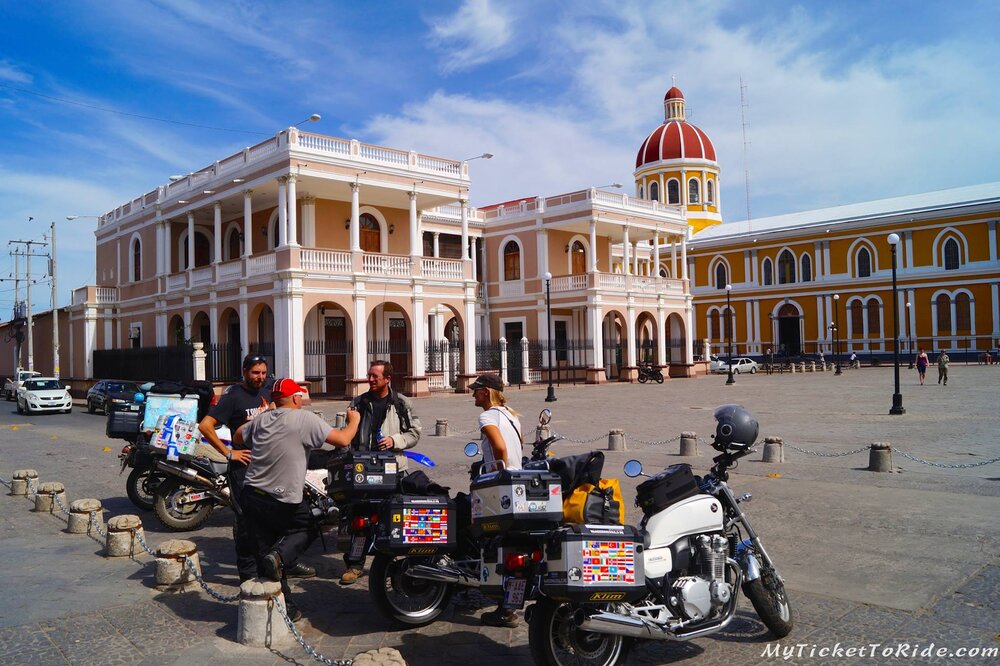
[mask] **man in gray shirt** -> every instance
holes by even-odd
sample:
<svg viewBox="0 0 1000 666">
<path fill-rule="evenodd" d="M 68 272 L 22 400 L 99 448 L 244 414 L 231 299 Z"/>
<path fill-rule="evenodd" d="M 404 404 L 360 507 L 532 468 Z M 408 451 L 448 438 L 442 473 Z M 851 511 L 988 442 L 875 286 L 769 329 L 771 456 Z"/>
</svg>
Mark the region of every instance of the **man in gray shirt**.
<svg viewBox="0 0 1000 666">
<path fill-rule="evenodd" d="M 234 442 L 247 444 L 251 450 L 249 463 L 240 500 L 245 514 L 250 535 L 256 546 L 257 570 L 261 576 L 280 582 L 285 599 L 288 615 L 294 622 L 302 616 L 290 601 L 285 569 L 292 567 L 311 541 L 316 526 L 312 525 L 309 504 L 302 499 L 309 451 L 328 445 L 347 448 L 356 432 L 360 416 L 356 410 L 348 410 L 346 427 L 337 431 L 315 414 L 302 410 L 303 403 L 308 399 L 308 393 L 294 380 L 286 378 L 275 382 L 270 395 L 276 409 L 265 411 L 239 428 L 234 436 Z"/>
</svg>

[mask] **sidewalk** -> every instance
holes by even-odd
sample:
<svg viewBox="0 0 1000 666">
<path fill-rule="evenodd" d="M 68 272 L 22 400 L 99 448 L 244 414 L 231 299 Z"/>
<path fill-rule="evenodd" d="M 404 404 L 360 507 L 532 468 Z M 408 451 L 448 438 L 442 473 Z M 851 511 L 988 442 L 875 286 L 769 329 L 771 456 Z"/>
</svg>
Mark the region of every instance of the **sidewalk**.
<svg viewBox="0 0 1000 666">
<path fill-rule="evenodd" d="M 553 447 L 558 456 L 606 446 L 610 428 L 624 428 L 629 451 L 606 451 L 605 476 L 619 476 L 628 503 L 636 483 L 619 473 L 625 460 L 638 457 L 651 473 L 674 462 L 691 462 L 698 471 L 709 467 L 713 407 L 724 402 L 744 403 L 761 421 L 761 434 L 785 438 L 786 463 L 764 464 L 757 453 L 744 461 L 729 481 L 736 491 L 755 495 L 746 509 L 786 579 L 796 618 L 796 630 L 779 645 L 862 647 L 874 642 L 895 649 L 900 641 L 947 648 L 996 647 L 1000 604 L 1000 463 L 967 468 L 935 467 L 894 454 L 895 474 L 867 473 L 867 452 L 849 453 L 875 441 L 885 441 L 923 461 L 951 465 L 981 462 L 1000 456 L 996 397 L 1000 392 L 1000 374 L 994 366 L 957 367 L 947 388 L 903 383 L 905 416 L 889 417 L 893 379 L 889 369 L 860 369 L 834 378 L 833 373 L 740 376 L 729 388 L 720 377 L 668 381 L 662 386 L 623 385 L 556 387 L 556 403 L 546 403 L 544 386 L 507 391 L 527 434 L 542 406 L 554 409 L 553 430 L 586 444 L 563 441 Z M 210 663 L 270 664 L 315 663 L 299 646 L 276 653 L 236 645 L 236 605 L 219 603 L 201 591 L 165 595 L 152 588 L 152 559 L 144 555 L 133 561 L 100 558 L 101 545 L 85 536 L 65 534 L 61 517 L 32 513 L 28 501 L 0 494 L 0 552 L 6 567 L 0 582 L 0 664 L 169 664 Z M 477 617 L 492 604 L 477 594 L 458 595 L 441 620 L 418 631 L 388 624 L 370 604 L 366 579 L 347 589 L 337 582 L 344 563 L 317 544 L 304 558 L 320 572 L 316 578 L 293 582 L 294 597 L 306 616 L 300 630 L 322 655 L 338 660 L 378 646 L 397 647 L 410 664 L 530 664 L 525 624 L 513 630 L 481 627 Z M 42 479 L 65 482 L 68 498 L 100 497 L 110 515 L 139 512 L 126 500 L 114 457 L 121 444 L 103 439 L 103 417 L 83 414 L 22 418 L 11 410 L 0 414 L 0 477 L 8 481 L 14 469 L 34 467 Z M 467 465 L 461 446 L 472 437 L 477 413 L 470 396 L 449 394 L 414 401 L 425 431 L 419 449 L 439 463 L 429 476 L 457 490 L 468 486 Z M 748 605 L 723 634 L 686 643 L 640 643 L 629 663 L 660 664 L 689 658 L 696 664 L 779 663 L 782 658 L 768 655 L 769 635 Z M 141 514 L 150 546 L 179 535 L 197 543 L 206 579 L 222 593 L 235 592 L 230 515 L 220 512 L 201 531 L 180 535 L 165 533 L 151 514 Z M 699 457 L 679 458 L 676 439 L 683 430 L 698 433 Z M 808 655 L 787 663 L 886 663 L 859 656 L 807 659 Z M 318 402 L 312 406 L 332 420 L 344 402 Z M 449 419 L 450 437 L 432 437 L 436 419 Z M 917 663 L 956 663 L 956 658 L 910 659 Z"/>
</svg>

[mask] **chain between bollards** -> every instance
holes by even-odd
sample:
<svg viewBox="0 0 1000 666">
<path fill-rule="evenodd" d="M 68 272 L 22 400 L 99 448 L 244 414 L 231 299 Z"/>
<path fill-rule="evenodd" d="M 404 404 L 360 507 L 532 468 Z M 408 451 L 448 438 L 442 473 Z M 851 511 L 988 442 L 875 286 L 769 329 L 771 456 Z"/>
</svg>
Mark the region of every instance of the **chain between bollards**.
<svg viewBox="0 0 1000 666">
<path fill-rule="evenodd" d="M 895 452 L 915 462 L 921 463 L 929 466 L 953 469 L 962 469 L 978 467 L 1000 462 L 1000 457 L 995 458 L 981 462 L 976 463 L 956 464 L 936 463 L 918 458 L 907 453 L 897 448 Z"/>
<path fill-rule="evenodd" d="M 869 445 L 847 452 L 835 453 L 825 453 L 810 451 L 800 448 L 786 442 L 784 446 L 805 454 L 819 457 L 832 458 L 847 456 L 870 450 L 871 446 Z"/>
<path fill-rule="evenodd" d="M 68 516 L 70 515 L 70 511 L 64 506 L 61 500 L 58 493 L 53 494 L 53 499 L 54 505 L 58 505 L 59 509 Z M 50 512 L 51 514 L 51 507 Z"/>
<path fill-rule="evenodd" d="M 157 556 L 156 552 L 150 549 L 138 528 L 131 528 L 130 532 L 131 532 L 134 541 L 137 541 L 143 550 L 148 554 L 154 557 L 158 557 Z"/>
<path fill-rule="evenodd" d="M 107 532 L 101 528 L 99 524 L 96 519 L 97 511 L 92 511 L 88 514 L 90 515 L 88 526 L 88 535 L 92 526 L 102 539 L 107 539 Z"/>
<path fill-rule="evenodd" d="M 273 603 L 273 597 L 269 601 L 269 610 L 274 609 L 281 616 L 296 642 L 315 660 L 329 666 L 352 666 L 354 659 L 338 660 L 333 660 L 321 654 L 307 642 L 298 631 L 293 623 L 286 613 L 284 607 Z"/>
<path fill-rule="evenodd" d="M 191 559 L 185 556 L 183 558 L 185 568 L 189 570 L 204 591 L 217 600 L 228 603 L 239 600 L 241 596 L 239 593 L 232 595 L 223 595 L 210 588 L 197 569 Z"/>
</svg>

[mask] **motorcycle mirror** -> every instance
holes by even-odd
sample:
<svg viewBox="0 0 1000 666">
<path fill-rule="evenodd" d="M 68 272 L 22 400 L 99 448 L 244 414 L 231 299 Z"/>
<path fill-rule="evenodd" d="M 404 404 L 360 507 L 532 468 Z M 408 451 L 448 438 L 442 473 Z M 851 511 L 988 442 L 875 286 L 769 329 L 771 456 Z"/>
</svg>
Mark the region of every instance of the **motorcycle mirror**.
<svg viewBox="0 0 1000 666">
<path fill-rule="evenodd" d="M 552 413 L 550 409 L 546 408 L 541 411 L 539 415 L 538 420 L 540 425 L 546 425 L 550 422 L 552 417 Z"/>
<path fill-rule="evenodd" d="M 479 455 L 480 451 L 479 442 L 468 442 L 464 448 L 464 452 L 467 457 L 474 457 Z"/>
<path fill-rule="evenodd" d="M 145 399 L 145 395 L 141 392 L 136 392 L 133 397 L 135 403 L 137 404 L 141 404 L 143 403 Z"/>
<path fill-rule="evenodd" d="M 633 459 L 626 462 L 624 466 L 624 473 L 630 478 L 641 476 L 643 467 L 640 461 Z"/>
</svg>

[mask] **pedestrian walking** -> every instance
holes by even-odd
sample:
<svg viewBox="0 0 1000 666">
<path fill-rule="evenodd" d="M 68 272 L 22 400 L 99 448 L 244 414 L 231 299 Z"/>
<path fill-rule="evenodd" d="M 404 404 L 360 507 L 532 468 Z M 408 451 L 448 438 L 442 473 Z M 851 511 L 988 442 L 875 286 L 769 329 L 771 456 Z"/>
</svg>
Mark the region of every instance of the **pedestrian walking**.
<svg viewBox="0 0 1000 666">
<path fill-rule="evenodd" d="M 920 347 L 919 352 L 915 360 L 915 363 L 918 374 L 920 384 L 924 386 L 926 371 L 929 362 L 929 358 L 924 349 Z"/>
<path fill-rule="evenodd" d="M 937 359 L 938 367 L 938 384 L 942 384 L 942 379 L 945 387 L 948 383 L 948 367 L 950 360 L 946 350 L 942 350 Z"/>
</svg>

